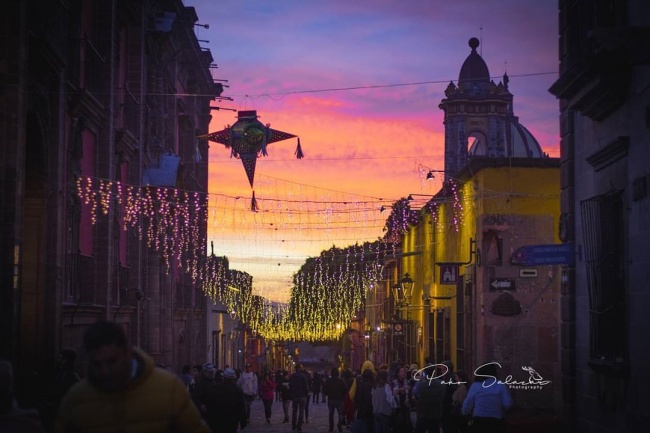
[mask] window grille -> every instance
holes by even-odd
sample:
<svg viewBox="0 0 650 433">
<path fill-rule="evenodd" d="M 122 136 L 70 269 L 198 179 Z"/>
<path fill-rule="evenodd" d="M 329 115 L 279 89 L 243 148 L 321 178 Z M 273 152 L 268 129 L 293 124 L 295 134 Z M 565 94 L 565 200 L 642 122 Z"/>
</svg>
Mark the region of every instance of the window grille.
<svg viewBox="0 0 650 433">
<path fill-rule="evenodd" d="M 581 206 L 586 273 L 590 307 L 590 358 L 607 363 L 620 363 L 624 361 L 625 343 L 625 310 L 624 306 L 625 292 L 624 263 L 623 257 L 624 221 L 623 215 L 624 207 L 622 191 L 604 194 L 582 201 Z"/>
</svg>

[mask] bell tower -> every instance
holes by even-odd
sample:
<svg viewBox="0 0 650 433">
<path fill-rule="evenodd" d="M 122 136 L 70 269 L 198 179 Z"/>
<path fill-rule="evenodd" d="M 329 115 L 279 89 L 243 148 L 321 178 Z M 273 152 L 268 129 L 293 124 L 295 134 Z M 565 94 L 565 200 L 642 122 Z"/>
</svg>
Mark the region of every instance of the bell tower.
<svg viewBox="0 0 650 433">
<path fill-rule="evenodd" d="M 513 140 L 511 140 L 511 128 L 519 126 L 517 119 L 513 114 L 513 96 L 508 89 L 508 76 L 504 73 L 503 80 L 497 85 L 492 81 L 486 63 L 476 50 L 480 43 L 478 39 L 473 37 L 469 41 L 470 53 L 462 65 L 457 86 L 451 81 L 445 91 L 445 97 L 438 106 L 444 111 L 445 139 L 445 181 L 452 177 L 468 163 L 470 156 L 477 155 L 493 157 L 514 156 Z"/>
</svg>

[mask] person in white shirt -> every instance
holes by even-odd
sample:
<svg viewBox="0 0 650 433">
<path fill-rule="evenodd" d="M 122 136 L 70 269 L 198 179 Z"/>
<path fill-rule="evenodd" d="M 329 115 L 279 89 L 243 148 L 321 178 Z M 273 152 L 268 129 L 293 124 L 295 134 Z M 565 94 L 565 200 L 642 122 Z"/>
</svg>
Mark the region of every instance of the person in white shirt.
<svg viewBox="0 0 650 433">
<path fill-rule="evenodd" d="M 247 363 L 245 366 L 245 371 L 241 373 L 241 374 L 237 382 L 237 384 L 243 391 L 246 402 L 246 413 L 247 423 L 250 423 L 250 406 L 253 400 L 255 400 L 258 394 L 258 379 L 256 374 L 252 370 L 251 364 Z"/>
</svg>

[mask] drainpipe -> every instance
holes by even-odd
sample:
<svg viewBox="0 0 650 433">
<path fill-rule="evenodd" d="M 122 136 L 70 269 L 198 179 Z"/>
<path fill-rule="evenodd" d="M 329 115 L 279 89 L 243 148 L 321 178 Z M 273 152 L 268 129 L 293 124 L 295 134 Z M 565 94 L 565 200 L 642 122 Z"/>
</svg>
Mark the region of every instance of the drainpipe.
<svg viewBox="0 0 650 433">
<path fill-rule="evenodd" d="M 116 79 L 115 75 L 116 47 L 115 41 L 116 21 L 116 7 L 115 0 L 111 0 L 110 50 L 110 59 L 109 64 L 110 70 L 108 112 L 108 169 L 112 170 L 115 164 L 115 100 L 116 96 L 115 87 Z M 113 206 L 109 206 L 107 234 L 108 235 L 107 264 L 108 273 L 107 277 L 108 283 L 106 288 L 107 292 L 106 301 L 106 319 L 111 321 L 113 300 L 112 297 L 112 290 L 115 277 L 114 269 L 116 264 L 115 258 L 113 253 L 115 246 L 112 240 L 114 237 L 114 227 L 113 220 L 115 217 L 115 210 Z M 112 180 L 111 173 L 107 173 L 107 178 Z"/>
<path fill-rule="evenodd" d="M 142 179 L 145 132 L 144 123 L 146 104 L 146 86 L 147 88 L 145 67 L 146 63 L 145 52 L 146 22 L 145 5 L 141 5 L 140 38 L 141 42 L 139 60 L 140 58 L 140 86 L 139 99 L 140 103 L 138 115 L 139 119 L 138 143 L 139 143 L 138 153 L 137 180 L 136 184 L 141 190 L 142 184 Z M 143 261 L 143 239 L 137 239 L 137 287 L 146 294 L 147 290 L 144 284 L 143 275 L 144 270 Z M 136 313 L 136 343 L 139 347 L 143 347 L 141 339 L 142 329 L 142 316 L 144 312 L 138 304 L 138 310 Z M 142 215 L 138 215 L 138 226 L 142 228 Z"/>
</svg>

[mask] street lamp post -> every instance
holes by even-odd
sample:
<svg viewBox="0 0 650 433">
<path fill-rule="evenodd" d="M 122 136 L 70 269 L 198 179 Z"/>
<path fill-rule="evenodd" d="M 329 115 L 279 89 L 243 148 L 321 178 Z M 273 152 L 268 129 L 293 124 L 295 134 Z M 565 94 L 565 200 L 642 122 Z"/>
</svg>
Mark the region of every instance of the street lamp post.
<svg viewBox="0 0 650 433">
<path fill-rule="evenodd" d="M 405 309 L 406 311 L 406 335 L 404 336 L 405 348 L 405 361 L 409 364 L 412 360 L 411 348 L 412 330 L 412 325 L 410 315 L 410 305 L 412 296 L 412 292 L 415 284 L 414 280 L 410 277 L 409 273 L 405 273 L 402 279 L 399 280 L 392 286 L 393 294 L 396 304 L 397 311 Z"/>
</svg>

